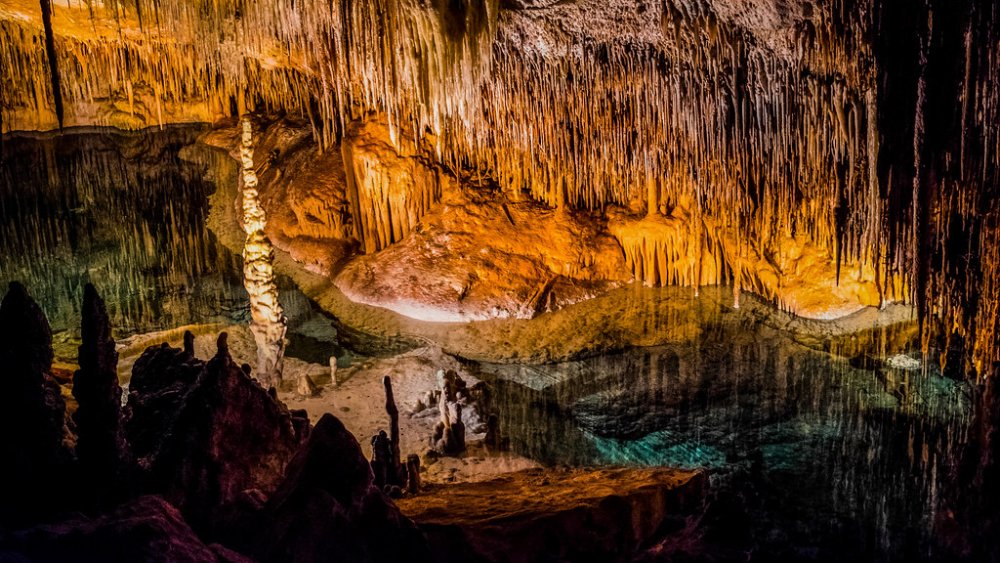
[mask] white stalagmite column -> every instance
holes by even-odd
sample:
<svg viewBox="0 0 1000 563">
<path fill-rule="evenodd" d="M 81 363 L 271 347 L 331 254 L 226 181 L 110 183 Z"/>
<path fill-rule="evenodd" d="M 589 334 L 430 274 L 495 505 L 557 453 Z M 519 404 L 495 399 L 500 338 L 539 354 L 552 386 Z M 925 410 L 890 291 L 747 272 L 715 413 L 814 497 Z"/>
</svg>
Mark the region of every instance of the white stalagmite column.
<svg viewBox="0 0 1000 563">
<path fill-rule="evenodd" d="M 243 251 L 244 267 L 244 284 L 249 296 L 252 321 L 250 327 L 256 341 L 258 361 L 256 377 L 266 386 L 277 386 L 281 379 L 287 322 L 278 299 L 278 291 L 274 280 L 273 263 L 273 247 L 264 232 L 266 224 L 266 215 L 259 203 L 257 187 L 258 180 L 254 169 L 252 127 L 249 120 L 245 116 L 242 120 L 242 133 L 241 156 L 243 180 L 242 193 L 243 227 L 247 235 Z"/>
</svg>

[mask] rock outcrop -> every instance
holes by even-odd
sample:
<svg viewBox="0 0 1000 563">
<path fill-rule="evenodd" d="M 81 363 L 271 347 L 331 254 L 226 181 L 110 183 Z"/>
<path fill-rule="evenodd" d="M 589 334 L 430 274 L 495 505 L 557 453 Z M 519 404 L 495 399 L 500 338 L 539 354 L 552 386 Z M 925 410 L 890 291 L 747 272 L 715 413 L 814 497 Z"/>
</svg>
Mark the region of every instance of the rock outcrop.
<svg viewBox="0 0 1000 563">
<path fill-rule="evenodd" d="M 703 473 L 656 468 L 644 469 L 556 470 L 525 470 L 482 482 L 431 486 L 424 494 L 399 500 L 400 508 L 426 532 L 438 562 L 477 562 L 629 561 L 651 540 L 683 525 L 684 519 L 699 510 L 704 496 L 707 480 Z"/>
<path fill-rule="evenodd" d="M 336 417 L 326 413 L 316 424 L 307 443 L 289 464 L 286 477 L 269 499 L 260 520 L 266 522 L 253 553 L 264 562 L 295 561 L 350 561 L 354 562 L 405 561 L 413 563 L 430 560 L 429 552 L 422 534 L 375 485 L 373 473 L 355 438 Z"/>
<path fill-rule="evenodd" d="M 58 386 L 50 374 L 53 357 L 51 328 L 43 312 L 19 282 L 12 282 L 0 306 L 0 385 L 4 386 L 0 398 L 0 524 L 24 524 L 44 518 L 64 502 L 66 476 L 63 472 L 69 465 L 71 457 L 65 445 L 65 405 Z"/>
<path fill-rule="evenodd" d="M 94 519 L 79 518 L 0 536 L 0 560 L 21 563 L 66 563 L 104 561 L 129 561 L 151 563 L 251 563 L 250 559 L 217 544 L 205 545 L 185 522 L 178 510 L 158 496 L 143 496 L 120 506 L 110 513 Z"/>
<path fill-rule="evenodd" d="M 270 492 L 282 477 L 286 464 L 299 446 L 300 436 L 287 408 L 247 375 L 230 357 L 224 332 L 219 339 L 219 353 L 206 363 L 191 358 L 184 351 L 163 347 L 148 350 L 136 364 L 133 374 L 134 415 L 129 425 L 130 436 L 135 436 L 144 490 L 161 494 L 178 507 L 197 531 L 213 531 L 214 517 L 223 506 L 238 499 L 243 492 L 252 489 Z M 170 383 L 167 376 L 172 373 L 181 381 L 193 379 L 193 383 Z"/>
</svg>

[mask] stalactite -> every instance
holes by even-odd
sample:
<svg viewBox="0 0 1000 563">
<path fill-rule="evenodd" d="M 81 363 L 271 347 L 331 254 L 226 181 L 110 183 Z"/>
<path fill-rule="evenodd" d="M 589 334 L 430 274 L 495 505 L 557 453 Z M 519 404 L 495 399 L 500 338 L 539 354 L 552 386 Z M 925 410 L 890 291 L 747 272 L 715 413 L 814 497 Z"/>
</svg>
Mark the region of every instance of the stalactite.
<svg viewBox="0 0 1000 563">
<path fill-rule="evenodd" d="M 440 199 L 445 178 L 439 167 L 422 161 L 412 143 L 404 139 L 399 142 L 400 150 L 395 149 L 389 142 L 390 132 L 377 121 L 363 124 L 364 131 L 348 134 L 341 146 L 347 181 L 347 197 L 350 203 L 355 227 L 355 234 L 365 252 L 373 253 L 401 240 Z"/>
<path fill-rule="evenodd" d="M 836 278 L 875 283 L 881 303 L 907 299 L 940 324 L 933 331 L 961 336 L 979 366 L 998 353 L 990 314 L 997 306 L 993 266 L 983 258 L 976 268 L 960 268 L 972 253 L 988 256 L 996 237 L 998 88 L 997 5 L 983 2 L 931 0 L 916 8 L 904 0 L 835 0 L 811 6 L 788 33 L 756 24 L 753 11 L 734 14 L 727 4 L 667 0 L 649 4 L 640 16 L 599 3 L 566 2 L 534 10 L 500 10 L 497 0 L 464 1 L 458 9 L 415 0 L 269 2 L 136 0 L 135 4 L 107 3 L 86 15 L 82 6 L 53 4 L 48 36 L 54 46 L 47 58 L 36 47 L 47 35 L 30 17 L 0 21 L 0 122 L 5 130 L 49 128 L 62 121 L 136 127 L 178 119 L 207 121 L 245 111 L 288 111 L 310 119 L 319 145 L 330 150 L 348 135 L 350 122 L 376 114 L 385 120 L 387 144 L 401 155 L 435 159 L 452 170 L 471 169 L 494 180 L 512 201 L 528 197 L 563 211 L 625 209 L 662 224 L 683 201 L 691 224 L 670 235 L 620 231 L 623 250 L 636 278 L 652 284 L 727 282 L 777 299 L 770 273 L 755 270 L 755 261 L 783 255 L 788 244 L 831 257 Z M 404 237 L 438 196 L 440 180 L 424 178 L 402 187 L 347 142 L 343 144 L 355 232 L 367 252 L 376 251 Z M 928 107 L 958 106 L 954 112 L 926 112 L 916 100 L 922 91 L 911 67 L 914 41 L 926 42 Z M 58 69 L 62 84 L 48 80 L 47 63 Z M 935 121 L 923 133 L 915 125 L 926 117 Z M 138 19 L 154 12 L 157 26 Z"/>
</svg>

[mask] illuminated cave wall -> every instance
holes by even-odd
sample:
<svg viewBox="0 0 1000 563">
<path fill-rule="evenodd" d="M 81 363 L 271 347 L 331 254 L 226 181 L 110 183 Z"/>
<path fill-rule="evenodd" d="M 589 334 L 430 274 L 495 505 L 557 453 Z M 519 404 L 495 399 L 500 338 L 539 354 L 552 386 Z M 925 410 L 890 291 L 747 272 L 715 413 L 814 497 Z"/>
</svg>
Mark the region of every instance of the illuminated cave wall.
<svg viewBox="0 0 1000 563">
<path fill-rule="evenodd" d="M 252 111 L 285 111 L 308 119 L 321 146 L 337 146 L 351 121 L 374 112 L 385 116 L 393 143 L 408 135 L 454 170 L 471 169 L 491 177 L 513 199 L 529 197 L 554 207 L 606 211 L 612 206 L 652 217 L 683 218 L 690 236 L 656 235 L 657 229 L 629 232 L 623 245 L 635 277 L 657 284 L 731 281 L 759 291 L 765 284 L 757 264 L 778 262 L 808 246 L 824 251 L 839 272 L 875 286 L 877 301 L 906 298 L 917 305 L 922 318 L 940 318 L 938 339 L 956 334 L 967 358 L 981 368 L 998 359 L 998 185 L 1000 102 L 1000 8 L 994 2 L 941 0 L 401 0 L 262 2 L 230 0 L 140 0 L 106 3 L 71 0 L 7 0 L 0 8 L 0 101 L 3 131 L 95 123 L 129 127 L 222 117 Z M 676 257 L 698 253 L 697 267 Z M 42 12 L 52 10 L 48 34 Z M 49 65 L 47 37 L 57 64 Z"/>
</svg>

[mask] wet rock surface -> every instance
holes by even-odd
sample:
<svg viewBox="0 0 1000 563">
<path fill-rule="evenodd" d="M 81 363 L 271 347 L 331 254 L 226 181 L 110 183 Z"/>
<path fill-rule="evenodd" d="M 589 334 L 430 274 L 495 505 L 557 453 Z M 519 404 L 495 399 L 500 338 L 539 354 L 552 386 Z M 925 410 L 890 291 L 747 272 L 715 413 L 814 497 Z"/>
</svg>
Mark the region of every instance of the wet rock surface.
<svg viewBox="0 0 1000 563">
<path fill-rule="evenodd" d="M 705 474 L 662 469 L 550 470 L 537 469 L 517 472 L 484 482 L 432 486 L 422 495 L 398 501 L 402 511 L 413 519 L 427 534 L 440 561 L 483 562 L 630 561 L 650 539 L 667 531 L 683 527 L 685 518 L 697 511 L 701 504 L 707 481 Z"/>
</svg>

